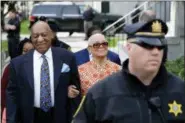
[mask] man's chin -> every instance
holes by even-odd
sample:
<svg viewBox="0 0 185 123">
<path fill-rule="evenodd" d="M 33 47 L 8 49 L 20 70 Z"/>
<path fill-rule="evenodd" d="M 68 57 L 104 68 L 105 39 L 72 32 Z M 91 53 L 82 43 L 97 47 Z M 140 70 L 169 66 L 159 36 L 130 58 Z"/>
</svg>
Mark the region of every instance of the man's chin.
<svg viewBox="0 0 185 123">
<path fill-rule="evenodd" d="M 40 53 L 43 54 L 48 50 L 44 48 L 40 48 L 36 50 Z"/>
<path fill-rule="evenodd" d="M 146 69 L 148 72 L 156 72 L 160 69 L 159 68 L 156 64 L 156 66 L 151 66 Z"/>
</svg>

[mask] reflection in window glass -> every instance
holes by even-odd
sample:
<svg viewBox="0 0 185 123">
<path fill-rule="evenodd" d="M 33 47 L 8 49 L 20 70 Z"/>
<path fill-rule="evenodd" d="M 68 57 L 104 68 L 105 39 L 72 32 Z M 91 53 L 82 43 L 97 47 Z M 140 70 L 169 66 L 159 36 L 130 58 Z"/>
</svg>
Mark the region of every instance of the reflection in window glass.
<svg viewBox="0 0 185 123">
<path fill-rule="evenodd" d="M 78 8 L 75 6 L 65 6 L 64 8 L 63 6 L 62 13 L 63 14 L 79 14 L 80 13 Z"/>
<path fill-rule="evenodd" d="M 42 6 L 36 6 L 33 11 L 32 13 L 35 14 L 56 14 L 58 9 L 59 9 L 60 6 L 56 5 L 55 6 L 51 5 L 46 5 Z"/>
</svg>

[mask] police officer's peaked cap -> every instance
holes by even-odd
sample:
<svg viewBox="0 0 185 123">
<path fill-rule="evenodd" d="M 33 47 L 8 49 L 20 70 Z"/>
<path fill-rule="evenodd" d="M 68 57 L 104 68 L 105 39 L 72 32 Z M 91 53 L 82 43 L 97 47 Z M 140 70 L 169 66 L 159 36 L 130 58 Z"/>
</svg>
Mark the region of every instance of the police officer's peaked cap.
<svg viewBox="0 0 185 123">
<path fill-rule="evenodd" d="M 126 25 L 124 26 L 123 30 L 127 35 L 127 39 L 134 38 L 136 43 L 144 43 L 155 46 L 161 46 L 166 45 L 165 35 L 166 35 L 168 31 L 168 27 L 167 27 L 166 23 L 159 19 L 154 19 L 148 22 L 139 22 L 134 24 Z"/>
</svg>

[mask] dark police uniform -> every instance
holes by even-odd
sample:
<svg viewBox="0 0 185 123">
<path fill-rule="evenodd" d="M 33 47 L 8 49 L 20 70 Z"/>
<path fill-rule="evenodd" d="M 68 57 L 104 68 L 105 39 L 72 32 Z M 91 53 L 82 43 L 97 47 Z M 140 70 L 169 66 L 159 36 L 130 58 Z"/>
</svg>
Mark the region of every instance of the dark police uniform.
<svg viewBox="0 0 185 123">
<path fill-rule="evenodd" d="M 57 36 L 55 34 L 55 36 L 52 41 L 52 46 L 55 47 L 59 47 L 64 48 L 68 50 L 71 50 L 71 47 L 67 44 L 64 42 L 59 40 Z M 56 26 L 57 25 L 51 22 L 48 22 L 48 23 L 50 27 L 53 32 L 58 32 L 58 27 Z"/>
<path fill-rule="evenodd" d="M 71 47 L 69 45 L 62 41 L 57 38 L 57 37 L 56 35 L 52 42 L 52 46 L 55 47 L 59 47 L 64 48 L 68 50 L 71 50 Z"/>
<path fill-rule="evenodd" d="M 180 79 L 172 74 L 167 72 L 163 64 L 162 63 L 158 73 L 149 86 L 145 86 L 138 78 L 133 75 L 129 73 L 128 67 L 129 59 L 123 63 L 122 70 L 112 75 L 97 83 L 89 90 L 87 94 L 83 99 L 74 117 L 73 123 L 185 123 L 185 83 Z M 162 47 L 162 46 L 166 45 L 166 41 L 164 40 L 164 36 L 168 30 L 166 25 L 162 20 L 156 19 L 149 22 L 143 23 L 138 23 L 131 25 L 126 25 L 123 30 L 128 34 L 128 38 L 134 38 L 137 40 L 132 43 L 137 43 L 141 45 L 154 46 Z"/>
<path fill-rule="evenodd" d="M 11 58 L 13 58 L 17 56 L 17 50 L 20 38 L 20 21 L 18 17 L 13 18 L 15 19 L 10 19 L 8 22 L 8 24 L 16 26 L 16 29 L 14 30 L 9 30 L 7 31 L 8 35 L 7 34 L 8 44 L 8 51 Z"/>
</svg>

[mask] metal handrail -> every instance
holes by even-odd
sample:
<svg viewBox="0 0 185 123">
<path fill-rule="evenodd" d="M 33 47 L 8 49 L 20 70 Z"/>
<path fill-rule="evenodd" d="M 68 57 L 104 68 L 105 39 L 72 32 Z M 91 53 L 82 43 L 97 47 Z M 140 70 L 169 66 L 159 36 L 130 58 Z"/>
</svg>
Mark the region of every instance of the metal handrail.
<svg viewBox="0 0 185 123">
<path fill-rule="evenodd" d="M 107 31 L 108 30 L 113 26 L 119 22 L 124 19 L 137 10 L 143 7 L 147 7 L 145 5 L 149 3 L 149 1 L 145 2 L 143 4 L 136 8 L 132 11 L 128 13 L 128 14 L 117 20 L 117 21 L 113 23 L 103 30 L 103 32 Z M 122 27 L 127 23 L 125 22 L 124 22 L 117 27 L 113 29 L 114 33 L 116 31 Z M 144 11 L 145 10 L 141 11 L 138 13 L 133 17 L 129 18 L 129 21 L 133 19 L 137 16 Z M 153 4 L 148 7 L 151 7 L 156 4 L 154 2 Z"/>
<path fill-rule="evenodd" d="M 114 31 L 115 32 L 126 24 L 126 22 L 123 22 L 123 23 L 118 26 L 119 27 L 114 28 L 113 32 Z M 134 16 L 134 17 L 129 19 L 129 21 L 133 19 L 141 13 L 142 11 L 138 13 Z"/>
<path fill-rule="evenodd" d="M 116 21 L 104 29 L 103 32 L 107 31 L 109 29 L 113 26 L 118 23 L 124 19 L 128 16 L 135 12 L 136 10 L 141 8 L 142 7 L 149 2 L 147 1 L 145 2 L 136 8 L 131 11 L 127 14 L 120 18 Z"/>
<path fill-rule="evenodd" d="M 146 8 L 146 5 L 150 2 L 155 2 L 158 0 L 149 0 L 145 2 L 136 8 L 131 11 L 127 14 L 120 18 L 116 21 L 110 25 L 106 27 L 103 31 L 104 32 L 108 30 L 113 26 L 123 20 L 130 15 L 139 9 L 143 7 Z"/>
<path fill-rule="evenodd" d="M 118 26 L 119 27 L 114 28 L 113 32 L 114 31 L 115 32 L 126 24 L 126 22 L 123 22 L 123 23 Z M 141 11 L 131 18 L 129 18 L 129 21 L 133 19 L 137 16 L 145 10 Z M 151 7 L 157 3 L 153 3 L 153 4 L 148 7 Z"/>
</svg>

